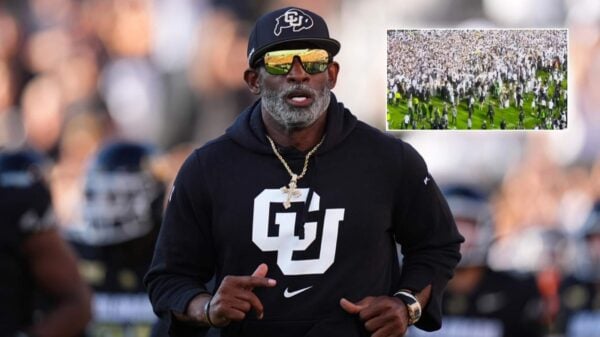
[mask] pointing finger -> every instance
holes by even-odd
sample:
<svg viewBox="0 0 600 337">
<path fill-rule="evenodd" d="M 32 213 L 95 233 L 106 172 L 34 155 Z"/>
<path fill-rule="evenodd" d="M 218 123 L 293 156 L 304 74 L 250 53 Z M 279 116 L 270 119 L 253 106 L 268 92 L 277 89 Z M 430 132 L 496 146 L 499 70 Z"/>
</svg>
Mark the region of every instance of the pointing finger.
<svg viewBox="0 0 600 337">
<path fill-rule="evenodd" d="M 251 290 L 256 287 L 274 287 L 276 284 L 276 280 L 264 277 L 250 276 L 242 276 L 238 277 L 234 280 L 235 284 L 236 284 L 247 290 Z"/>
<path fill-rule="evenodd" d="M 266 277 L 268 271 L 268 267 L 265 263 L 261 263 L 257 268 L 252 274 L 252 276 L 261 277 Z"/>
</svg>

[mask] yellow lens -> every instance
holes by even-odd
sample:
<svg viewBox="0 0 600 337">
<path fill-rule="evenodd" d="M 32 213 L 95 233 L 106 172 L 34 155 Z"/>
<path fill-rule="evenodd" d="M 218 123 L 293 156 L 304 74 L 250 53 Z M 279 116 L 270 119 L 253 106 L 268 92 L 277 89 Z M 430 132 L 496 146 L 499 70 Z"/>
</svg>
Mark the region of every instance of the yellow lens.
<svg viewBox="0 0 600 337">
<path fill-rule="evenodd" d="M 265 54 L 264 58 L 265 68 L 270 74 L 277 75 L 286 75 L 291 69 L 295 55 L 298 56 L 306 72 L 313 74 L 324 71 L 327 67 L 329 60 L 328 52 L 322 49 L 296 49 L 294 50 L 284 50 L 272 51 Z"/>
</svg>

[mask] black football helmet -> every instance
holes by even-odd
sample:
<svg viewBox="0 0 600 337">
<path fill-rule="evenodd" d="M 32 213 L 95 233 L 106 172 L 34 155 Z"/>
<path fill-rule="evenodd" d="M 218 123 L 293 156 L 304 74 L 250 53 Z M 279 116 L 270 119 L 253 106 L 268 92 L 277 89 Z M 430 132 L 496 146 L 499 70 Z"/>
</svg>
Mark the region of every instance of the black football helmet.
<svg viewBox="0 0 600 337">
<path fill-rule="evenodd" d="M 155 177 L 151 169 L 151 161 L 156 153 L 153 147 L 143 144 L 122 141 L 107 144 L 100 149 L 93 159 L 87 172 L 83 194 L 81 224 L 68 233 L 72 240 L 91 245 L 99 246 L 112 245 L 127 242 L 144 236 L 154 230 L 160 224 L 164 195 L 164 187 L 161 181 Z"/>
<path fill-rule="evenodd" d="M 462 257 L 458 267 L 479 266 L 483 266 L 487 265 L 487 260 L 488 250 L 494 238 L 494 233 L 491 210 L 487 195 L 482 191 L 470 186 L 462 185 L 454 185 L 443 188 L 443 191 L 460 233 L 465 237 L 465 241 L 461 246 L 461 253 Z"/>
</svg>

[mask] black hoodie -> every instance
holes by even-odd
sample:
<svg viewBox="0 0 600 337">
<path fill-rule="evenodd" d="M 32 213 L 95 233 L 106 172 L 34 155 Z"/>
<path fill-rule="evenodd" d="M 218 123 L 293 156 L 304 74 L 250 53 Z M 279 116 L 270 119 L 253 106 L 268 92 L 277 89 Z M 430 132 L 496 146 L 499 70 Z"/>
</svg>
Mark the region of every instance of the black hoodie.
<svg viewBox="0 0 600 337">
<path fill-rule="evenodd" d="M 207 291 L 205 284 L 215 275 L 217 287 L 226 275 L 250 275 L 260 263 L 267 263 L 269 271 L 267 276 L 277 280 L 277 287 L 254 290 L 264 306 L 264 319 L 258 321 L 252 313 L 242 322 L 232 324 L 221 330 L 221 336 L 368 336 L 357 317 L 347 313 L 338 305 L 341 297 L 357 302 L 367 296 L 391 295 L 402 287 L 417 291 L 429 284 L 433 285 L 432 297 L 417 327 L 429 330 L 438 329 L 441 323 L 440 296 L 460 257 L 459 246 L 462 241 L 446 203 L 421 157 L 412 147 L 357 120 L 333 95 L 327 113 L 326 137 L 322 145 L 310 160 L 307 173 L 297 184 L 302 193 L 287 211 L 282 204 L 285 194 L 279 189 L 290 182 L 290 177 L 267 141 L 261 115 L 260 100 L 243 112 L 223 136 L 194 151 L 182 166 L 173 187 L 152 264 L 145 280 L 155 311 L 168 321 L 172 312 L 183 313 L 192 297 Z M 293 148 L 281 148 L 280 152 L 295 173 L 301 173 L 305 155 Z M 173 319 L 171 323 L 172 336 L 202 336 L 207 329 L 187 326 Z M 401 244 L 404 258 L 401 274 L 395 241 Z"/>
</svg>

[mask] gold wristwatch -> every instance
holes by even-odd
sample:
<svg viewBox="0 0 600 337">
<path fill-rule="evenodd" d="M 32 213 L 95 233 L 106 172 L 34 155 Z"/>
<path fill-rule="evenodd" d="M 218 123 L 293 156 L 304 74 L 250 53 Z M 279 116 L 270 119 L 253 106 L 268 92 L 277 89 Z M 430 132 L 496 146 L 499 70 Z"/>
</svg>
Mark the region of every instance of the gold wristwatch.
<svg viewBox="0 0 600 337">
<path fill-rule="evenodd" d="M 422 311 L 420 304 L 414 295 L 407 291 L 402 290 L 395 293 L 393 296 L 401 300 L 406 306 L 408 314 L 408 325 L 412 325 L 416 323 L 420 319 Z"/>
</svg>

